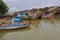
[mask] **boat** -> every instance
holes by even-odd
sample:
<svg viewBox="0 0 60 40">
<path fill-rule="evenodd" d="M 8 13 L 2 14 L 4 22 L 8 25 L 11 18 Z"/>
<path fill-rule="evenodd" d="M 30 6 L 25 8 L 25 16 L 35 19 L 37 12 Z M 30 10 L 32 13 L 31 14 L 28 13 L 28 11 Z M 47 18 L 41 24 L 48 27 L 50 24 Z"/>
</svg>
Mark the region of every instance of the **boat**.
<svg viewBox="0 0 60 40">
<path fill-rule="evenodd" d="M 42 17 L 43 19 L 47 19 L 51 18 L 51 14 L 43 14 Z"/>
<path fill-rule="evenodd" d="M 9 29 L 13 29 L 24 28 L 29 26 L 29 24 L 25 24 L 19 23 L 20 24 L 14 23 L 16 24 L 12 24 L 4 26 L 0 26 L 0 29 L 6 29 L 4 30 Z"/>
<path fill-rule="evenodd" d="M 28 17 L 28 13 L 21 13 L 19 14 L 17 13 L 16 17 L 19 17 L 23 19 L 27 19 Z"/>
</svg>

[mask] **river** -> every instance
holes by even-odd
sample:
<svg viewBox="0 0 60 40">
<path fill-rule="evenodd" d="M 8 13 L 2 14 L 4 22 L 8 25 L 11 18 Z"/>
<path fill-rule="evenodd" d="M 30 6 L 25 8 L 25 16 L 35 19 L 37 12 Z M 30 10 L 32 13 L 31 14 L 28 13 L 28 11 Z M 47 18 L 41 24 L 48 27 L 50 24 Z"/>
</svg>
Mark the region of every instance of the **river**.
<svg viewBox="0 0 60 40">
<path fill-rule="evenodd" d="M 25 22 L 32 22 L 32 24 L 28 27 L 23 29 L 9 30 L 0 30 L 0 40 L 60 40 L 60 18 L 53 18 L 49 19 L 45 19 L 33 20 L 28 20 Z"/>
</svg>

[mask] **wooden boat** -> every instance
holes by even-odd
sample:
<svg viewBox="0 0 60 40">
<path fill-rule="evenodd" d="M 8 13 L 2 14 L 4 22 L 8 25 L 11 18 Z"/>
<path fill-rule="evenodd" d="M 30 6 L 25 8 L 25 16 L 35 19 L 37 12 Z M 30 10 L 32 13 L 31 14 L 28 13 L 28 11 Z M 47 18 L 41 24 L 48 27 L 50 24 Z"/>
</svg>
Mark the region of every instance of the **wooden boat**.
<svg viewBox="0 0 60 40">
<path fill-rule="evenodd" d="M 0 26 L 0 29 L 6 29 L 4 30 L 9 29 L 13 29 L 24 28 L 29 26 L 29 24 L 25 24 L 19 23 L 21 24 L 14 23 L 16 24 L 12 24 L 4 26 Z"/>
<path fill-rule="evenodd" d="M 45 14 L 47 15 L 42 15 L 43 20 L 44 19 L 48 19 L 51 18 L 52 15 L 50 14 Z"/>
</svg>

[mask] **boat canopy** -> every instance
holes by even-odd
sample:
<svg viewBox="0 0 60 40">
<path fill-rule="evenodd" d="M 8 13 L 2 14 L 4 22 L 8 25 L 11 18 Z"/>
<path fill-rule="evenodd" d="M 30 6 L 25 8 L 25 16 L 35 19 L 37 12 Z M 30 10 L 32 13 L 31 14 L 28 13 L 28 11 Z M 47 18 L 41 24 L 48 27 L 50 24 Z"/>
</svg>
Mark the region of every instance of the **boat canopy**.
<svg viewBox="0 0 60 40">
<path fill-rule="evenodd" d="M 28 16 L 28 13 L 21 13 L 16 16 L 18 17 L 23 17 Z"/>
<path fill-rule="evenodd" d="M 16 17 L 12 19 L 14 22 L 20 22 L 22 20 L 20 19 L 22 18 Z"/>
</svg>

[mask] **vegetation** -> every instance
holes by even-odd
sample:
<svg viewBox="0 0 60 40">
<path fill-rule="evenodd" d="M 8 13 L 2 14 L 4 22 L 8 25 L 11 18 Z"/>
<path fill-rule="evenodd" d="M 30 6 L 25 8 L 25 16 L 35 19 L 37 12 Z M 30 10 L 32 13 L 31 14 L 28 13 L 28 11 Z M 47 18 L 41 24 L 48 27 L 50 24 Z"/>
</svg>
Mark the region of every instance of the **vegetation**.
<svg viewBox="0 0 60 40">
<path fill-rule="evenodd" d="M 6 4 L 1 0 L 0 1 L 0 15 L 3 15 L 8 12 L 8 8 Z"/>
</svg>

